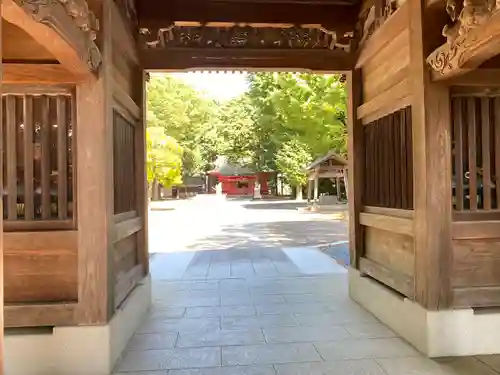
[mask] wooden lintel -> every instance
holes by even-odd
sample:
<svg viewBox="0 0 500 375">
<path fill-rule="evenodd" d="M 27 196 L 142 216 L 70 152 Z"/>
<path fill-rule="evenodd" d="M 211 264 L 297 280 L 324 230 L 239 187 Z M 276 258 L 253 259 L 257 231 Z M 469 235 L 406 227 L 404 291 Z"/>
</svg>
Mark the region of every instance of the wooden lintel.
<svg viewBox="0 0 500 375">
<path fill-rule="evenodd" d="M 99 51 L 87 32 L 82 31 L 68 13 L 63 2 L 58 2 L 50 3 L 50 5 L 42 4 L 38 6 L 45 7 L 50 6 L 49 10 L 42 9 L 37 13 L 31 14 L 20 5 L 13 0 L 3 0 L 2 5 L 2 17 L 7 21 L 17 26 L 22 29 L 46 49 L 50 53 L 70 72 L 76 75 L 85 76 L 98 67 L 101 61 L 101 57 Z M 35 20 L 37 16 L 41 16 L 42 20 Z"/>
<path fill-rule="evenodd" d="M 356 68 L 361 68 L 371 59 L 384 47 L 393 40 L 397 38 L 404 30 L 408 28 L 408 6 L 406 1 L 395 13 L 390 16 L 360 48 L 359 54 L 356 63 Z"/>
<path fill-rule="evenodd" d="M 500 9 L 497 9 L 488 20 L 481 25 L 475 27 L 465 34 L 460 36 L 453 43 L 446 43 L 439 47 L 430 54 L 427 59 L 428 64 L 433 68 L 433 80 L 438 81 L 465 74 L 475 69 L 488 60 L 498 54 L 500 50 Z"/>
<path fill-rule="evenodd" d="M 29 327 L 52 326 L 69 326 L 75 324 L 75 312 L 77 303 L 59 304 L 40 304 L 6 305 L 4 310 L 5 318 L 5 327 Z"/>
<path fill-rule="evenodd" d="M 251 69 L 260 69 L 301 70 L 326 71 L 332 73 L 344 72 L 352 68 L 352 58 L 348 53 L 342 50 L 286 49 L 224 49 L 168 48 L 162 49 L 161 48 L 141 50 L 141 59 L 143 68 L 147 70 L 172 70 L 224 68 L 253 70 Z"/>
<path fill-rule="evenodd" d="M 408 79 L 404 79 L 404 80 L 395 85 L 391 88 L 368 102 L 367 102 L 360 106 L 357 110 L 357 118 L 360 119 L 364 118 L 376 112 L 380 112 L 386 107 L 388 106 L 390 113 L 400 108 L 393 109 L 393 105 L 399 101 L 403 99 L 407 98 L 411 96 L 411 81 Z M 383 117 L 383 113 L 380 117 Z"/>
<path fill-rule="evenodd" d="M 2 82 L 6 84 L 49 84 L 75 84 L 81 80 L 81 76 L 78 76 L 71 73 L 61 65 L 57 64 L 27 64 L 5 63 L 3 65 L 3 73 Z"/>
<path fill-rule="evenodd" d="M 361 225 L 366 226 L 372 227 L 392 232 L 413 236 L 414 232 L 413 223 L 412 219 L 398 217 L 388 216 L 378 214 L 364 213 L 360 213 L 360 221 Z"/>
<path fill-rule="evenodd" d="M 257 4 L 249 2 L 224 2 L 189 0 L 172 0 L 168 2 L 160 2 L 153 0 L 142 0 L 137 3 L 137 10 L 139 17 L 139 28 L 166 27 L 166 20 L 173 22 L 178 21 L 221 22 L 252 23 L 264 23 L 321 24 L 326 27 L 335 27 L 336 31 L 341 33 L 354 30 L 358 17 L 358 7 L 351 5 L 327 4 L 307 4 L 303 1 L 299 4 L 273 4 L 268 1 Z"/>
<path fill-rule="evenodd" d="M 411 299 L 414 297 L 414 281 L 412 277 L 390 269 L 366 258 L 361 258 L 360 263 L 360 271 L 362 275 L 367 275 L 393 289 Z"/>
</svg>

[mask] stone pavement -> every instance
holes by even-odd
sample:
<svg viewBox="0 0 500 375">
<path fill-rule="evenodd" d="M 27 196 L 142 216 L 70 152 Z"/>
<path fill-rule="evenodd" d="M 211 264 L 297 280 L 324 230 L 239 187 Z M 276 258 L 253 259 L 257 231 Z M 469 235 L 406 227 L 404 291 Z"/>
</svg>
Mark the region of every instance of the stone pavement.
<svg viewBox="0 0 500 375">
<path fill-rule="evenodd" d="M 500 361 L 497 357 L 465 358 L 436 361 L 424 358 L 415 350 L 348 297 L 347 271 L 328 256 L 315 248 L 268 248 L 213 250 L 157 254 L 153 255 L 151 267 L 153 282 L 153 306 L 148 316 L 131 341 L 116 369 L 116 374 L 141 375 L 499 375 L 493 368 L 500 369 Z"/>
</svg>

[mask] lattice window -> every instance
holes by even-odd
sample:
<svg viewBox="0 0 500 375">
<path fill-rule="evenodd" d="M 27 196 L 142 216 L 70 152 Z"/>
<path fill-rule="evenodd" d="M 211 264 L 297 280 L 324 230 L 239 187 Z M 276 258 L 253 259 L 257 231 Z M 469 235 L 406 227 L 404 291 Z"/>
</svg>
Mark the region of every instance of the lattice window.
<svg viewBox="0 0 500 375">
<path fill-rule="evenodd" d="M 411 108 L 407 107 L 368 124 L 364 128 L 365 155 L 364 192 L 363 196 L 364 204 L 368 206 L 384 207 L 400 209 L 413 209 L 413 165 L 412 142 Z"/>
<path fill-rule="evenodd" d="M 114 210 L 116 214 L 132 211 L 136 209 L 136 190 L 135 145 L 135 125 L 127 120 L 122 115 L 115 111 L 114 114 L 114 126 L 113 126 L 114 140 Z"/>
<path fill-rule="evenodd" d="M 500 181 L 500 97 L 474 96 L 467 96 L 452 97 L 452 176 L 453 206 L 456 211 L 491 211 L 499 209 L 500 195 L 499 185 Z"/>
<path fill-rule="evenodd" d="M 6 230 L 67 229 L 74 228 L 74 155 L 73 99 L 70 93 L 44 94 L 26 94 L 8 93 L 2 96 L 3 113 L 2 124 L 3 188 L 3 213 Z"/>
</svg>

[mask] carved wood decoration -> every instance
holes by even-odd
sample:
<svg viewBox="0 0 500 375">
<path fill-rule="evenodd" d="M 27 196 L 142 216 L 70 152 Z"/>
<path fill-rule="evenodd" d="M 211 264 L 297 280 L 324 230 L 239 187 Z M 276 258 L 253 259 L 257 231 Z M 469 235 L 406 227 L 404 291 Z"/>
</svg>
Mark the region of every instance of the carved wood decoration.
<svg viewBox="0 0 500 375">
<path fill-rule="evenodd" d="M 96 34 L 99 29 L 99 24 L 97 19 L 93 13 L 89 10 L 86 0 L 14 0 L 26 13 L 32 16 L 34 20 L 48 26 L 54 30 L 73 46 L 83 61 L 87 61 L 86 62 L 90 71 L 95 71 L 99 66 L 101 62 L 101 54 L 95 42 Z"/>
<path fill-rule="evenodd" d="M 349 40 L 352 34 L 338 36 L 335 31 L 326 29 L 320 25 L 293 25 L 283 24 L 279 25 L 265 24 L 254 25 L 250 24 L 229 24 L 220 25 L 216 24 L 191 25 L 184 23 L 172 23 L 164 28 L 150 29 L 144 28 L 140 29 L 140 45 L 144 48 L 159 48 L 163 49 L 174 48 L 239 49 L 276 49 L 299 50 L 317 49 L 328 50 L 342 50 L 349 51 Z"/>
<path fill-rule="evenodd" d="M 360 44 L 362 45 L 392 14 L 404 4 L 406 0 L 382 0 L 363 10 L 360 17 L 360 21 L 358 25 L 359 33 L 361 36 Z"/>
<path fill-rule="evenodd" d="M 463 3 L 458 3 L 454 0 L 447 0 L 446 9 L 451 21 L 449 25 L 444 25 L 443 34 L 448 41 L 431 53 L 427 59 L 428 64 L 437 72 L 437 78 L 445 78 L 462 74 L 475 69 L 487 60 L 500 53 L 500 0 L 464 0 Z"/>
</svg>

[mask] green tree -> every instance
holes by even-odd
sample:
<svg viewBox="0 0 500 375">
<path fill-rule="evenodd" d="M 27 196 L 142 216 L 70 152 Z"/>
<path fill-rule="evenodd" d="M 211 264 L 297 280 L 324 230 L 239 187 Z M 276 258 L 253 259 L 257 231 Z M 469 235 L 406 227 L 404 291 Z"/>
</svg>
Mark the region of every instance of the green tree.
<svg viewBox="0 0 500 375">
<path fill-rule="evenodd" d="M 289 140 L 281 145 L 276 154 L 276 164 L 278 168 L 283 174 L 287 182 L 296 189 L 297 198 L 302 199 L 302 186 L 306 184 L 307 180 L 307 176 L 303 168 L 312 161 L 311 154 L 308 145 L 302 143 L 298 140 Z"/>
<path fill-rule="evenodd" d="M 166 187 L 170 187 L 182 183 L 182 158 L 183 152 L 182 148 L 175 139 L 166 135 L 163 127 L 148 127 L 146 131 L 147 149 L 147 175 L 148 181 L 152 189 L 154 196 L 157 192 L 158 184 L 162 184 Z"/>
<path fill-rule="evenodd" d="M 259 169 L 277 169 L 284 173 L 290 184 L 298 186 L 303 184 L 304 178 L 303 169 L 308 162 L 333 150 L 342 155 L 347 154 L 346 101 L 345 88 L 340 75 L 318 75 L 306 73 L 256 73 L 249 76 L 249 88 L 248 96 L 254 108 L 254 124 L 256 143 L 258 147 L 255 151 L 256 164 Z"/>
<path fill-rule="evenodd" d="M 218 134 L 220 154 L 226 157 L 227 161 L 232 164 L 244 167 L 254 167 L 255 157 L 256 151 L 258 146 L 257 141 L 254 116 L 254 109 L 248 96 L 244 95 L 240 97 L 221 104 L 219 108 L 219 129 Z"/>
<path fill-rule="evenodd" d="M 156 126 L 160 126 L 164 128 L 167 135 L 177 140 L 184 150 L 183 171 L 185 176 L 198 174 L 211 168 L 218 153 L 217 128 L 217 103 L 198 92 L 175 77 L 164 75 L 152 75 L 148 87 L 148 110 L 154 117 Z"/>
</svg>

